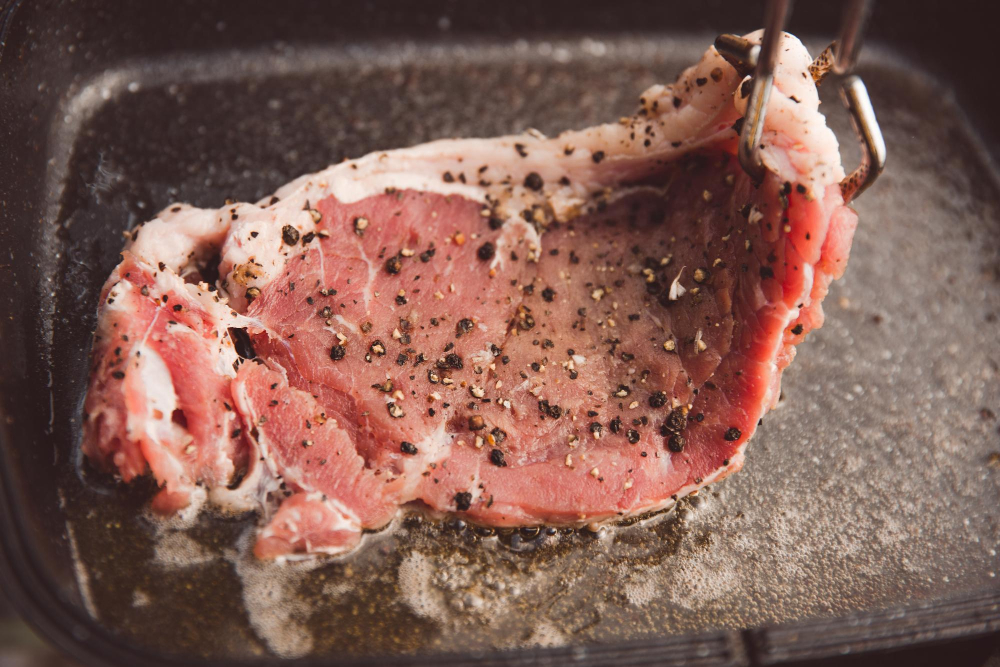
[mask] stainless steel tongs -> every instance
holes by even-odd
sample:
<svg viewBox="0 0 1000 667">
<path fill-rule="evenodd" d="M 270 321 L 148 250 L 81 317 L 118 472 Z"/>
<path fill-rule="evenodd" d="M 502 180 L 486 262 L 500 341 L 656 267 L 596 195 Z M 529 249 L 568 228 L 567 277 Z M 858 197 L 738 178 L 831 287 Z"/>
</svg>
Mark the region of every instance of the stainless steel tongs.
<svg viewBox="0 0 1000 667">
<path fill-rule="evenodd" d="M 862 147 L 861 164 L 840 183 L 844 201 L 849 203 L 873 183 L 883 170 L 886 158 L 886 147 L 866 88 L 860 77 L 852 73 L 860 48 L 863 28 L 869 9 L 869 0 L 848 0 L 838 38 L 814 63 L 813 75 L 817 82 L 829 73 L 840 79 L 841 98 L 850 115 L 853 127 Z M 778 43 L 790 10 L 791 0 L 768 0 L 765 11 L 765 30 L 759 47 L 736 35 L 727 34 L 719 36 L 715 42 L 716 49 L 743 75 L 753 72 L 752 87 L 740 136 L 738 155 L 742 167 L 756 182 L 762 180 L 765 170 L 759 154 L 759 145 L 764 126 L 767 104 L 771 91 Z"/>
</svg>

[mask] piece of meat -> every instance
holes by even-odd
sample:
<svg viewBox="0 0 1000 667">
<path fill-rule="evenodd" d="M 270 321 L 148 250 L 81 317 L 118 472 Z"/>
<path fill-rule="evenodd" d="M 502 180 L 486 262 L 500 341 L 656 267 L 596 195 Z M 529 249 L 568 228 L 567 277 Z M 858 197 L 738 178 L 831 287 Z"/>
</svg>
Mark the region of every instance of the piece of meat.
<svg viewBox="0 0 1000 667">
<path fill-rule="evenodd" d="M 490 525 L 583 524 L 656 510 L 742 466 L 745 443 L 779 395 L 780 375 L 807 332 L 822 324 L 821 300 L 846 263 L 857 218 L 840 197 L 841 166 L 836 140 L 820 113 L 806 51 L 794 37 L 783 40 L 761 150 L 768 172 L 762 184 L 754 185 L 736 161 L 736 123 L 745 109 L 742 80 L 713 48 L 671 86 L 655 86 L 643 95 L 639 112 L 629 119 L 549 139 L 535 135 L 446 141 L 366 156 L 296 180 L 258 204 L 231 204 L 213 211 L 174 206 L 135 232 L 125 260 L 108 283 L 118 305 L 103 305 L 83 451 L 116 467 L 127 481 L 149 467 L 162 485 L 163 510 L 184 505 L 196 483 L 213 490 L 211 500 L 227 507 L 261 506 L 266 520 L 255 551 L 262 558 L 340 552 L 357 546 L 362 531 L 385 525 L 402 505 L 414 502 Z M 108 380 L 118 362 L 109 347 L 109 331 L 156 331 L 153 342 L 174 352 L 132 384 Z M 204 302 L 199 325 L 158 329 L 161 293 Z M 134 266 L 160 265 L 156 293 L 136 300 Z M 218 295 L 186 283 L 217 255 Z M 184 421 L 150 417 L 157 400 L 186 416 Z M 151 386 L 164 376 L 173 388 L 174 401 L 147 397 L 169 395 Z"/>
<path fill-rule="evenodd" d="M 164 488 L 153 501 L 154 508 L 166 514 L 188 506 L 198 482 L 211 487 L 226 487 L 247 464 L 248 452 L 240 418 L 233 409 L 230 389 L 236 355 L 226 329 L 240 321 L 206 285 L 187 284 L 170 270 L 151 266 L 127 251 L 102 290 L 101 315 L 92 353 L 91 384 L 85 403 L 83 452 L 106 468 L 115 468 L 126 482 L 150 470 Z"/>
</svg>

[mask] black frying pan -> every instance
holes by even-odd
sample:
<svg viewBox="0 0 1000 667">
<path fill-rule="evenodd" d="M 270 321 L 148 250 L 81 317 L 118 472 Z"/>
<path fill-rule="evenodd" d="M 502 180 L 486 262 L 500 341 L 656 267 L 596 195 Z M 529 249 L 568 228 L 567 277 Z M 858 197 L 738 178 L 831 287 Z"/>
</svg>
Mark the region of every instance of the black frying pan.
<svg viewBox="0 0 1000 667">
<path fill-rule="evenodd" d="M 785 378 L 783 407 L 768 417 L 750 447 L 746 469 L 670 513 L 604 533 L 488 532 L 407 516 L 347 558 L 277 574 L 238 556 L 254 517 L 204 517 L 185 533 L 165 530 L 143 516 L 150 484 L 122 487 L 79 464 L 76 442 L 97 293 L 117 258 L 122 232 L 174 200 L 215 207 L 228 197 L 254 201 L 293 177 L 366 152 L 443 137 L 504 134 L 534 127 L 548 133 L 612 119 L 629 112 L 646 85 L 671 79 L 719 34 L 756 28 L 761 8 L 740 3 L 534 3 L 530 5 L 353 3 L 54 2 L 23 0 L 0 8 L 0 279 L 0 503 L 3 587 L 31 622 L 63 649 L 93 664 L 253 664 L 281 654 L 309 662 L 555 663 L 572 658 L 588 664 L 789 664 L 843 654 L 920 647 L 908 660 L 943 660 L 925 642 L 949 642 L 946 655 L 978 656 L 1000 630 L 998 490 L 999 413 L 1000 207 L 989 78 L 985 77 L 987 23 L 970 3 L 881 3 L 875 10 L 861 67 L 893 156 L 885 174 L 856 204 L 861 220 L 850 269 L 827 300 L 828 324 L 805 345 Z M 838 8 L 801 2 L 789 28 L 822 49 L 836 28 Z M 825 108 L 845 143 L 845 164 L 858 157 L 843 112 L 833 97 Z M 277 580 L 280 605 L 264 594 Z"/>
</svg>

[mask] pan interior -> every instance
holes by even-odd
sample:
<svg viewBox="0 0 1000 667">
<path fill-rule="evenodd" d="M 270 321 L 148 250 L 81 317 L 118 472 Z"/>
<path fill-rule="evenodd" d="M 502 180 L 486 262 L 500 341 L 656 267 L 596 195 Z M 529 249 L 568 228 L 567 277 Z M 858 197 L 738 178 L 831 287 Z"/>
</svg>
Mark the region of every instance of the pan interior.
<svg viewBox="0 0 1000 667">
<path fill-rule="evenodd" d="M 963 116 L 924 74 L 869 46 L 862 69 L 890 149 L 890 165 L 875 186 L 856 202 L 860 220 L 849 270 L 827 297 L 825 327 L 810 336 L 784 378 L 784 398 L 753 438 L 744 470 L 685 503 L 679 511 L 600 533 L 487 534 L 414 516 L 402 517 L 347 558 L 280 565 L 255 563 L 247 553 L 255 518 L 203 516 L 190 521 L 153 522 L 142 512 L 151 484 L 121 486 L 86 469 L 60 464 L 62 497 L 88 606 L 103 624 L 156 651 L 221 656 L 361 655 L 621 641 L 722 628 L 738 628 L 894 606 L 994 585 L 1000 565 L 998 383 L 1000 294 L 1000 188 Z M 292 178 L 349 157 L 443 137 L 499 135 L 535 128 L 549 135 L 630 114 L 646 86 L 668 80 L 699 57 L 710 38 L 653 37 L 428 45 L 400 43 L 301 49 L 280 46 L 257 52 L 142 61 L 105 73 L 79 90 L 52 131 L 57 218 L 64 230 L 53 318 L 54 366 L 70 370 L 54 410 L 55 440 L 75 444 L 97 295 L 122 246 L 122 232 L 175 200 L 216 208 L 227 198 L 255 201 Z M 845 145 L 845 165 L 857 160 L 853 137 L 832 89 L 824 109 Z"/>
</svg>

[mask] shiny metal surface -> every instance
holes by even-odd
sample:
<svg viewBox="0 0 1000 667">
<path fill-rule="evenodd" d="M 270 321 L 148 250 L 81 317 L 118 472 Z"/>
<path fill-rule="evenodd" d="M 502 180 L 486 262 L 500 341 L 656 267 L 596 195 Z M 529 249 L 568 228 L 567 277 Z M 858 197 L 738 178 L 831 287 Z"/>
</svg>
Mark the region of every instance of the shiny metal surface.
<svg viewBox="0 0 1000 667">
<path fill-rule="evenodd" d="M 840 96 L 850 115 L 852 125 L 861 145 L 861 158 L 859 166 L 849 173 L 841 183 L 841 190 L 845 201 L 850 202 L 872 185 L 884 169 L 887 155 L 886 146 L 865 85 L 859 76 L 852 74 L 860 51 L 864 27 L 870 10 L 871 0 L 849 0 L 845 5 L 844 17 L 837 41 L 832 45 L 833 55 L 832 71 L 840 78 Z"/>
<path fill-rule="evenodd" d="M 747 109 L 740 135 L 738 149 L 738 157 L 745 171 L 757 182 L 762 182 L 764 175 L 764 168 L 759 155 L 759 144 L 764 128 L 767 106 L 773 84 L 773 74 L 776 61 L 777 48 L 790 8 L 791 0 L 769 0 L 766 4 L 764 20 L 764 31 L 753 77 L 753 84 L 747 105 Z"/>
<path fill-rule="evenodd" d="M 884 169 L 887 155 L 886 145 L 866 88 L 861 78 L 856 75 L 850 75 L 841 82 L 840 93 L 844 105 L 849 113 L 853 129 L 861 144 L 861 154 L 860 163 L 841 183 L 841 191 L 845 202 L 850 202 L 872 185 Z"/>
<path fill-rule="evenodd" d="M 751 43 L 747 40 L 737 35 L 731 34 L 724 34 L 717 37 L 714 43 L 715 47 L 726 60 L 743 76 L 747 76 L 751 74 L 756 66 L 760 52 L 760 45 Z"/>
<path fill-rule="evenodd" d="M 870 10 L 871 0 L 849 0 L 844 3 L 845 7 L 844 15 L 840 31 L 834 48 L 835 56 L 833 67 L 835 73 L 841 75 L 850 74 L 855 65 L 861 48 L 864 26 Z"/>
</svg>

